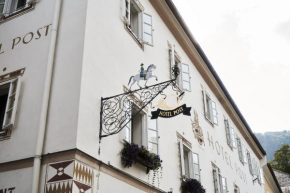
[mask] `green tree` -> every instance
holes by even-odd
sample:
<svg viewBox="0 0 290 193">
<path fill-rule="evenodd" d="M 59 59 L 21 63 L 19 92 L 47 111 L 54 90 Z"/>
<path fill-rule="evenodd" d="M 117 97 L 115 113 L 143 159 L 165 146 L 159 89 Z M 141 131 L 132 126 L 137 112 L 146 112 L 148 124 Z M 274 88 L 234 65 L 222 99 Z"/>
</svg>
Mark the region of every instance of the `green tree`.
<svg viewBox="0 0 290 193">
<path fill-rule="evenodd" d="M 286 144 L 283 144 L 279 149 L 275 151 L 274 158 L 270 163 L 273 168 L 289 174 L 290 174 L 290 146 Z"/>
</svg>

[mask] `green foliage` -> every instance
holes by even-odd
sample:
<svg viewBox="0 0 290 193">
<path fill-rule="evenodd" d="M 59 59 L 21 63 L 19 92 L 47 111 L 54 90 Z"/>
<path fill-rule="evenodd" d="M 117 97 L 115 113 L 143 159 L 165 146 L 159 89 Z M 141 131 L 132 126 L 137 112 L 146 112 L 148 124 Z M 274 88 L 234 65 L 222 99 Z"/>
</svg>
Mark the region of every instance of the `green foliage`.
<svg viewBox="0 0 290 193">
<path fill-rule="evenodd" d="M 286 144 L 283 144 L 280 149 L 277 150 L 274 155 L 274 158 L 270 163 L 273 168 L 289 174 L 290 174 L 290 146 Z"/>
<path fill-rule="evenodd" d="M 272 132 L 258 133 L 255 134 L 262 146 L 267 153 L 267 160 L 269 161 L 273 159 L 275 151 L 279 149 L 280 148 L 282 144 L 286 144 L 290 145 L 290 131 L 282 131 L 278 132 Z"/>
</svg>

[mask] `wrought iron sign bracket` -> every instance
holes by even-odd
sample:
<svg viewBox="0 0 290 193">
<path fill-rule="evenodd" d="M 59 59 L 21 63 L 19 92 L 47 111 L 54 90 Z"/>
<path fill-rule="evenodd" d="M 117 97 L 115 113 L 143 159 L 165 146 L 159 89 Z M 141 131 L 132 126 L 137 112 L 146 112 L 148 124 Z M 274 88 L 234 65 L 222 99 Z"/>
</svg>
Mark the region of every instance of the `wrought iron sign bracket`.
<svg viewBox="0 0 290 193">
<path fill-rule="evenodd" d="M 180 89 L 177 87 L 176 82 L 178 76 L 180 72 L 178 67 L 175 65 L 172 69 L 173 79 L 150 86 L 131 91 L 126 92 L 121 94 L 105 98 L 101 98 L 100 123 L 99 138 L 99 142 L 101 142 L 101 139 L 118 133 L 128 125 L 134 118 L 139 113 L 159 95 L 169 86 L 171 85 L 173 90 L 180 93 Z"/>
</svg>

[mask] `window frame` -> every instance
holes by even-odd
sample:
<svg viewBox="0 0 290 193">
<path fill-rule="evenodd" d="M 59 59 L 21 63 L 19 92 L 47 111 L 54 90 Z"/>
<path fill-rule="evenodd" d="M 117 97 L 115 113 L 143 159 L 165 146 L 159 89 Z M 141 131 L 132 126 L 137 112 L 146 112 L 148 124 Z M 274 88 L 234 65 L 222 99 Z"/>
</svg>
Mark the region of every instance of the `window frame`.
<svg viewBox="0 0 290 193">
<path fill-rule="evenodd" d="M 200 167 L 199 156 L 199 155 L 191 150 L 191 148 L 186 145 L 182 139 L 178 139 L 179 145 L 180 156 L 181 170 L 181 178 L 184 179 L 190 179 L 188 178 L 199 180 L 197 181 L 201 181 Z M 188 176 L 186 176 L 185 165 L 184 160 L 184 152 L 186 151 L 188 159 Z M 197 155 L 198 163 L 196 164 L 193 157 L 194 154 Z M 194 165 L 198 165 L 198 171 L 195 171 L 194 166 Z M 196 175 L 199 176 L 199 179 L 196 179 L 195 177 Z M 197 173 L 199 174 L 196 174 Z"/>
<path fill-rule="evenodd" d="M 225 126 L 226 135 L 227 143 L 232 150 L 236 148 L 237 148 L 237 144 L 235 131 L 233 126 L 230 122 L 229 119 L 226 119 L 224 120 Z"/>
<path fill-rule="evenodd" d="M 214 164 L 213 169 L 213 175 L 214 189 L 214 193 L 221 193 L 220 188 L 221 188 L 220 179 L 220 169 L 216 166 Z"/>
<path fill-rule="evenodd" d="M 123 123 L 126 124 L 121 133 L 121 142 L 125 142 L 130 143 L 130 144 L 134 142 L 133 137 L 133 128 L 134 130 L 132 123 L 133 123 L 132 120 L 129 122 L 128 123 L 128 119 L 131 119 L 132 113 L 133 108 L 132 110 L 133 105 L 137 107 L 137 108 L 141 108 L 137 104 L 130 100 L 131 106 L 128 108 L 131 108 L 131 115 L 123 114 L 120 116 L 125 120 Z M 142 116 L 142 123 L 141 134 L 142 132 L 141 140 L 141 144 L 137 144 L 137 145 L 141 145 L 147 148 L 148 150 L 148 124 L 147 122 L 148 116 L 147 112 L 143 109 L 136 115 L 140 115 L 141 112 Z M 127 131 L 126 128 L 129 128 L 129 135 L 127 135 Z M 127 136 L 129 136 L 129 139 L 127 139 Z M 124 104 L 121 100 L 122 105 Z M 121 125 L 121 127 L 123 127 L 122 123 Z M 124 117 L 126 118 L 123 118 Z"/>
<path fill-rule="evenodd" d="M 9 88 L 7 100 L 6 105 L 5 112 L 2 125 L 0 127 L 0 134 L 2 134 L 6 132 L 6 130 L 10 130 L 14 127 L 17 109 L 19 98 L 21 87 L 21 76 L 18 76 L 5 81 L 0 82 L 0 87 L 4 85 L 9 84 Z M 9 113 L 11 115 L 6 115 Z M 15 100 L 12 102 L 10 101 Z M 15 91 L 12 90 L 15 89 Z"/>
<path fill-rule="evenodd" d="M 159 134 L 158 127 L 158 123 L 157 119 L 153 119 L 153 120 L 151 118 L 151 116 L 148 116 L 147 124 L 147 128 L 148 132 L 147 130 L 148 145 L 148 150 L 151 152 L 157 154 L 155 155 L 160 155 L 159 142 Z M 153 142 L 150 141 L 149 136 L 149 130 L 151 130 L 155 132 L 156 131 L 156 137 L 157 143 Z M 149 146 L 150 143 L 157 145 L 157 153 L 156 153 L 152 151 L 150 151 Z M 149 127 L 150 123 L 149 125 L 149 121 L 155 121 L 156 121 L 156 130 L 152 129 Z"/>
<path fill-rule="evenodd" d="M 202 91 L 204 107 L 204 114 L 206 119 L 210 122 L 212 126 L 217 125 L 218 127 L 218 116 L 217 105 L 215 101 L 211 99 L 211 97 L 209 93 L 208 93 L 204 87 L 202 87 Z M 213 105 L 214 103 L 215 108 L 214 110 Z M 216 122 L 215 120 L 214 118 L 216 118 Z"/>
<path fill-rule="evenodd" d="M 254 175 L 253 170 L 252 158 L 251 157 L 250 152 L 247 152 L 247 157 L 248 161 L 249 169 L 251 175 Z"/>
<path fill-rule="evenodd" d="M 153 31 L 154 33 L 153 24 L 153 16 L 147 13 L 143 12 L 143 16 L 142 23 L 143 21 L 143 25 L 142 29 L 143 27 L 142 33 L 143 31 L 142 37 L 142 41 L 143 43 L 148 45 L 150 46 L 154 46 L 154 40 Z M 152 42 L 151 43 L 146 41 L 144 41 L 144 34 L 150 35 L 152 40 Z M 146 31 L 145 33 L 145 29 L 144 25 L 147 25 L 151 27 L 151 34 L 148 34 Z M 144 15 L 149 16 L 151 19 L 151 24 L 150 24 L 146 22 L 145 23 Z"/>
<path fill-rule="evenodd" d="M 27 0 L 26 1 L 24 6 L 20 7 L 17 8 L 18 4 L 17 6 L 19 0 L 14 0 L 8 1 L 10 0 L 4 0 L 4 4 L 2 12 L 0 12 L 0 23 L 4 20 L 8 19 L 9 18 L 13 18 L 13 16 L 18 15 L 18 14 L 23 12 L 32 8 L 34 8 L 35 1 L 31 1 Z M 8 8 L 8 11 L 4 11 L 7 10 Z"/>
<path fill-rule="evenodd" d="M 180 62 L 181 72 L 181 79 L 180 83 L 181 81 L 181 86 L 184 91 L 188 91 L 191 92 L 191 81 L 190 70 L 189 65 L 184 63 Z M 188 74 L 189 80 L 190 81 L 184 80 L 183 73 L 184 73 Z M 187 66 L 188 72 L 189 73 L 184 72 L 183 69 L 183 65 Z M 187 82 L 189 85 L 189 89 L 184 88 L 184 82 Z"/>
<path fill-rule="evenodd" d="M 153 16 L 149 14 L 144 12 L 144 8 L 140 1 L 136 0 L 123 0 L 123 12 L 122 10 L 123 20 L 126 28 L 130 34 L 136 41 L 142 49 L 144 44 L 151 46 L 155 45 L 154 44 L 154 38 L 153 31 L 154 33 L 153 24 Z M 137 17 L 135 21 L 137 21 L 134 26 L 133 20 L 132 17 L 133 16 L 132 11 L 133 8 L 137 13 Z M 144 40 L 145 35 L 144 34 L 151 36 L 151 42 L 145 41 Z M 145 25 L 150 27 L 150 29 L 151 33 L 145 32 Z M 150 17 L 151 21 L 151 23 L 145 22 L 145 17 Z M 137 34 L 136 32 L 137 29 Z"/>
</svg>

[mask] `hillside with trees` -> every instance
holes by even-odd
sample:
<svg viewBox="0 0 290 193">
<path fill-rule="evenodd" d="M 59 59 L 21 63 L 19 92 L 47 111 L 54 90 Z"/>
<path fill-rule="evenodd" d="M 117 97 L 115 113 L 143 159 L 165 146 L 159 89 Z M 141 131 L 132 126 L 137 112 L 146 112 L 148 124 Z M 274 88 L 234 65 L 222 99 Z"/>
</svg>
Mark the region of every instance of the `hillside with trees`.
<svg viewBox="0 0 290 193">
<path fill-rule="evenodd" d="M 281 148 L 282 144 L 286 144 L 290 145 L 290 131 L 288 131 L 284 130 L 286 131 L 276 132 L 271 132 L 259 133 L 255 133 L 256 136 L 260 142 L 262 146 L 267 153 L 267 161 L 269 162 L 274 159 L 274 155 L 275 151 Z"/>
</svg>

